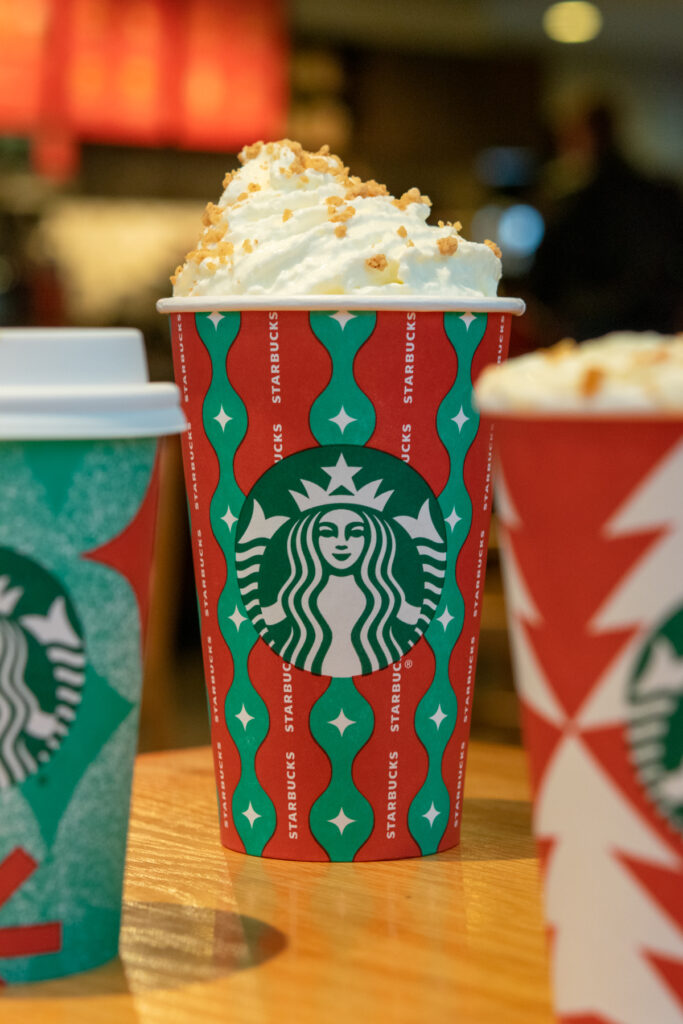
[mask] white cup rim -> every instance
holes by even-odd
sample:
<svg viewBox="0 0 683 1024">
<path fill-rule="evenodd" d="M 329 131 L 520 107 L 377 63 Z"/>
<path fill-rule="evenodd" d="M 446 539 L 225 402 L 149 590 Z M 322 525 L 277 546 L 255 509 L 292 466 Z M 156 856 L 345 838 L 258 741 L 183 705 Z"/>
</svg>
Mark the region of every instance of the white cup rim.
<svg viewBox="0 0 683 1024">
<path fill-rule="evenodd" d="M 525 312 L 526 307 L 522 298 L 506 298 L 502 297 L 478 298 L 459 297 L 447 299 L 439 296 L 416 296 L 404 295 L 391 297 L 366 295 L 322 295 L 282 296 L 265 294 L 261 295 L 236 295 L 163 298 L 157 301 L 156 308 L 159 313 L 232 311 L 269 310 L 341 311 L 352 310 L 374 311 L 505 313 L 519 316 Z"/>
</svg>

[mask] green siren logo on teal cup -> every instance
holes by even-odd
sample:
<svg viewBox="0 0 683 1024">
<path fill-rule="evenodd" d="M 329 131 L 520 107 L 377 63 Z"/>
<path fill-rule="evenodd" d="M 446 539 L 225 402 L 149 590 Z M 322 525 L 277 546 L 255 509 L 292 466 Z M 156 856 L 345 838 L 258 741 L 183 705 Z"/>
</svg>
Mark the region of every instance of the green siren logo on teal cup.
<svg viewBox="0 0 683 1024">
<path fill-rule="evenodd" d="M 654 802 L 676 830 L 683 834 L 683 606 L 653 632 L 641 650 L 629 687 L 630 708 L 628 732 L 632 754 L 642 781 Z"/>
<path fill-rule="evenodd" d="M 9 549 L 0 547 L 0 790 L 19 784 L 45 764 L 59 748 L 76 717 L 85 678 L 85 659 L 81 629 L 69 598 L 55 578 L 37 563 Z"/>
<path fill-rule="evenodd" d="M 238 582 L 247 612 L 266 643 L 286 661 L 315 674 L 344 677 L 371 673 L 397 661 L 423 634 L 436 611 L 445 578 L 446 560 L 445 526 L 437 500 L 420 474 L 397 458 L 372 448 L 349 445 L 330 445 L 298 452 L 267 470 L 250 491 L 239 517 L 236 552 Z"/>
</svg>

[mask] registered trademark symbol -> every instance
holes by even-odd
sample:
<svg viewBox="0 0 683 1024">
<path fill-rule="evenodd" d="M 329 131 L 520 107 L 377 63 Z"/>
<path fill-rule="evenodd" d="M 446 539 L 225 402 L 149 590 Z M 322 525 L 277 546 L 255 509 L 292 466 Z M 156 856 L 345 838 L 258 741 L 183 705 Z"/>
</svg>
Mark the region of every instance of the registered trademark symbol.
<svg viewBox="0 0 683 1024">
<path fill-rule="evenodd" d="M 413 664 L 412 659 L 406 659 L 404 665 L 406 669 L 410 669 L 411 668 Z"/>
</svg>

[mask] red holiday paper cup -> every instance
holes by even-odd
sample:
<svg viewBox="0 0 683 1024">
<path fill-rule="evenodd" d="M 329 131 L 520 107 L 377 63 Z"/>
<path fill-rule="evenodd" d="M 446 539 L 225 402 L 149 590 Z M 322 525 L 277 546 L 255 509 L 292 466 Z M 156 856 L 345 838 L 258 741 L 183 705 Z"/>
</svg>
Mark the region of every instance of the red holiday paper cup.
<svg viewBox="0 0 683 1024">
<path fill-rule="evenodd" d="M 164 299 L 157 308 L 170 314 L 176 375 L 190 423 L 184 454 L 223 844 L 258 855 L 304 860 L 365 860 L 418 856 L 457 844 L 490 510 L 491 429 L 481 430 L 472 402 L 472 384 L 485 364 L 505 356 L 511 313 L 524 310 L 519 300 L 492 300 L 445 309 L 412 300 L 410 306 L 374 300 L 371 310 L 345 296 L 303 301 Z"/>
<path fill-rule="evenodd" d="M 678 1024 L 683 1018 L 683 539 L 683 418 L 646 415 L 517 415 L 494 415 L 498 461 L 496 498 L 514 664 L 534 793 L 534 828 L 541 853 L 558 1019 L 569 1024 Z"/>
</svg>

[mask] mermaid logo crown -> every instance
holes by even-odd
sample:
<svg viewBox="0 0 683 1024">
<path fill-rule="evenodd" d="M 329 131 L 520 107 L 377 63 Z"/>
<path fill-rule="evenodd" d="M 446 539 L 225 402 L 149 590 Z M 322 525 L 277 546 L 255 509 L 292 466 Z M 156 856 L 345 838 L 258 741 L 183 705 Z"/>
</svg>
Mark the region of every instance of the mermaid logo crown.
<svg viewBox="0 0 683 1024">
<path fill-rule="evenodd" d="M 348 466 L 342 453 L 340 454 L 336 464 L 329 467 L 321 467 L 331 478 L 326 488 L 305 479 L 301 479 L 305 494 L 290 489 L 290 493 L 301 512 L 324 506 L 343 504 L 361 506 L 379 511 L 383 511 L 389 499 L 394 492 L 390 490 L 378 493 L 383 480 L 379 479 L 370 482 L 357 489 L 352 477 L 363 468 L 359 466 Z M 345 491 L 339 492 L 343 487 Z"/>
</svg>

